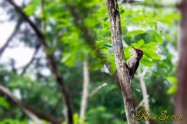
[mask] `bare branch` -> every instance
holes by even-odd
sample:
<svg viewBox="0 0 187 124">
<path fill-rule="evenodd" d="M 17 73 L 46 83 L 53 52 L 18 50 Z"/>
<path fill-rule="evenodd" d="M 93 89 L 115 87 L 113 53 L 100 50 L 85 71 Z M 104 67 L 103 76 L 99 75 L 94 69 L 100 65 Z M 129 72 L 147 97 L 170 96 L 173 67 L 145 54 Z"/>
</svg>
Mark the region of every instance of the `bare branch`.
<svg viewBox="0 0 187 124">
<path fill-rule="evenodd" d="M 47 45 L 44 41 L 44 35 L 43 34 L 38 28 L 29 18 L 22 10 L 13 0 L 7 0 L 15 9 L 28 24 L 29 22 L 29 24 L 33 29 L 37 35 L 38 37 L 41 41 L 44 46 L 47 47 Z"/>
<path fill-rule="evenodd" d="M 14 37 L 17 33 L 19 28 L 20 27 L 22 22 L 20 21 L 18 21 L 17 25 L 16 25 L 14 30 L 10 36 L 7 40 L 6 42 L 2 47 L 1 49 L 0 47 L 0 58 L 1 56 L 10 43 Z"/>
<path fill-rule="evenodd" d="M 21 76 L 23 76 L 26 72 L 29 67 L 33 62 L 35 59 L 35 57 L 39 50 L 41 46 L 39 43 L 36 47 L 32 57 L 31 57 L 30 61 L 26 64 L 21 73 Z"/>
<path fill-rule="evenodd" d="M 146 66 L 141 74 L 142 77 L 144 77 L 148 70 L 148 68 Z M 139 71 L 140 71 L 140 70 L 139 69 Z"/>
<path fill-rule="evenodd" d="M 164 5 L 163 4 L 151 3 L 140 2 L 136 2 L 131 5 L 141 5 L 145 7 L 148 7 L 162 9 L 171 8 L 175 8 L 179 5 L 168 4 Z"/>
<path fill-rule="evenodd" d="M 166 4 L 154 3 L 146 2 L 131 0 L 122 0 L 122 3 L 127 4 L 136 5 L 140 5 L 145 7 L 156 8 L 160 9 L 173 8 L 178 8 L 179 4 Z M 117 0 L 119 1 L 120 1 L 121 0 Z M 117 2 L 119 3 L 121 2 Z"/>
<path fill-rule="evenodd" d="M 139 107 L 140 108 L 144 103 L 144 99 L 142 99 L 142 100 L 138 105 L 136 108 L 137 111 Z"/>
<path fill-rule="evenodd" d="M 138 72 L 138 76 L 140 83 L 142 91 L 143 98 L 142 102 L 143 100 L 145 108 L 146 111 L 150 111 L 149 106 L 149 98 L 148 100 L 149 95 L 148 95 L 146 86 L 145 82 L 144 77 L 147 71 L 147 68 L 145 69 L 144 70 L 141 74 L 141 72 L 139 68 L 138 67 L 137 74 Z M 150 124 L 149 120 L 146 120 L 146 124 Z"/>
<path fill-rule="evenodd" d="M 89 66 L 87 61 L 84 61 L 83 66 L 83 88 L 82 97 L 81 106 L 80 113 L 80 117 L 83 118 L 82 122 L 80 123 L 83 123 L 85 119 L 85 115 L 88 103 L 89 89 L 89 84 L 90 80 L 89 76 L 90 78 L 89 71 Z"/>
<path fill-rule="evenodd" d="M 92 91 L 89 96 L 90 97 L 94 96 L 96 93 L 108 85 L 107 83 L 103 83 L 103 84 L 99 86 Z"/>
<path fill-rule="evenodd" d="M 0 92 L 4 94 L 7 97 L 19 107 L 20 107 L 21 110 L 29 117 L 35 122 L 38 124 L 42 124 L 43 123 L 39 120 L 42 119 L 46 120 L 52 123 L 53 124 L 59 124 L 62 122 L 59 119 L 52 117 L 52 115 L 45 114 L 40 112 L 39 111 L 34 109 L 28 105 L 27 105 L 21 101 L 16 98 L 11 92 L 9 89 L 2 85 L 0 85 Z"/>
</svg>

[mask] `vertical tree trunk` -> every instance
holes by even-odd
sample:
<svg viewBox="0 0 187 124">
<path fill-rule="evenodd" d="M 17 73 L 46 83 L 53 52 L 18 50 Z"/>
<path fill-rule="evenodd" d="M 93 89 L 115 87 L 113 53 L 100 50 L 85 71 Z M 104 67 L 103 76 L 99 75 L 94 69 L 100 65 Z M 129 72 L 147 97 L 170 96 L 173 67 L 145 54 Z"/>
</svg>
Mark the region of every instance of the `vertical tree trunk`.
<svg viewBox="0 0 187 124">
<path fill-rule="evenodd" d="M 89 66 L 87 61 L 84 61 L 83 66 L 83 88 L 82 97 L 81 106 L 80 113 L 80 117 L 83 118 L 83 122 L 82 120 L 83 123 L 85 119 L 85 115 L 87 107 L 88 102 L 89 90 L 89 81 L 90 83 L 89 79 L 90 81 L 89 76 Z"/>
<path fill-rule="evenodd" d="M 133 98 L 132 92 L 129 75 L 128 76 L 128 71 L 125 65 L 126 65 L 124 57 L 124 55 L 122 41 L 121 27 L 120 18 L 119 8 L 118 7 L 117 0 L 107 0 L 107 4 L 108 12 L 110 19 L 110 25 L 112 38 L 112 42 L 115 59 L 116 66 L 119 80 L 120 85 L 123 98 L 125 108 L 126 116 L 128 123 L 129 124 L 135 124 L 135 109 L 133 101 L 134 101 Z"/>
<path fill-rule="evenodd" d="M 183 121 L 179 121 L 174 124 L 187 124 L 187 33 L 187 0 L 183 0 L 181 4 L 179 6 L 179 10 L 181 11 L 182 17 L 180 27 L 180 31 L 179 48 L 179 52 L 180 58 L 179 58 L 178 75 L 178 80 L 179 84 L 178 87 L 178 91 L 176 100 L 175 109 L 175 114 L 179 115 L 183 115 Z"/>
</svg>

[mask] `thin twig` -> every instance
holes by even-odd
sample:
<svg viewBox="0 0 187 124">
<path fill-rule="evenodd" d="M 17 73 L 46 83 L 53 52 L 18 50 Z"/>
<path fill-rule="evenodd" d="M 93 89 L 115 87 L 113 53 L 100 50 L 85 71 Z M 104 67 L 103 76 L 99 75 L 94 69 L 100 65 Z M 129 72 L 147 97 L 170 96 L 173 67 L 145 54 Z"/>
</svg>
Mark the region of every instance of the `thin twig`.
<svg viewBox="0 0 187 124">
<path fill-rule="evenodd" d="M 136 113 L 139 107 L 140 108 L 144 103 L 144 98 L 138 105 L 136 108 Z"/>
<path fill-rule="evenodd" d="M 33 54 L 33 55 L 28 63 L 26 64 L 21 73 L 21 76 L 23 76 L 26 72 L 29 67 L 33 62 L 35 59 L 36 54 L 37 54 L 41 46 L 40 44 L 38 45 L 37 45 Z"/>
<path fill-rule="evenodd" d="M 14 30 L 11 34 L 10 36 L 7 40 L 5 44 L 0 48 L 0 58 L 1 56 L 10 43 L 17 33 L 19 29 L 19 27 L 20 27 L 22 22 L 19 20 L 18 21 L 17 25 L 16 25 Z"/>
<path fill-rule="evenodd" d="M 163 9 L 168 8 L 176 8 L 180 5 L 178 4 L 167 4 L 153 3 L 138 1 L 132 0 L 128 1 L 130 0 L 123 0 L 122 3 L 124 4 L 139 5 L 146 7 L 157 8 Z"/>
<path fill-rule="evenodd" d="M 103 84 L 99 86 L 92 91 L 89 96 L 90 97 L 94 96 L 96 93 L 108 85 L 107 83 L 103 83 Z"/>
<path fill-rule="evenodd" d="M 134 2 L 136 3 L 132 3 L 132 5 L 141 5 L 145 7 L 157 8 L 161 9 L 170 8 L 175 8 L 179 5 L 171 4 L 166 4 L 168 5 L 162 4 L 152 3 L 138 2 Z"/>
</svg>

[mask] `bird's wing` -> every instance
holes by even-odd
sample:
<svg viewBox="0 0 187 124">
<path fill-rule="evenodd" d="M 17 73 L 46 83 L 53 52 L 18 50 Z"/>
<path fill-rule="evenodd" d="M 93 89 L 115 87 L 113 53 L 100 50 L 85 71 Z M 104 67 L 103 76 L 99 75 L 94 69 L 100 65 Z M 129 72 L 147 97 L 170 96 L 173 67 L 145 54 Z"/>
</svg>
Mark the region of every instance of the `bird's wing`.
<svg viewBox="0 0 187 124">
<path fill-rule="evenodd" d="M 137 69 L 139 65 L 139 62 L 135 63 L 137 64 L 134 64 L 133 69 L 132 80 L 134 78 L 134 74 L 135 74 Z"/>
</svg>

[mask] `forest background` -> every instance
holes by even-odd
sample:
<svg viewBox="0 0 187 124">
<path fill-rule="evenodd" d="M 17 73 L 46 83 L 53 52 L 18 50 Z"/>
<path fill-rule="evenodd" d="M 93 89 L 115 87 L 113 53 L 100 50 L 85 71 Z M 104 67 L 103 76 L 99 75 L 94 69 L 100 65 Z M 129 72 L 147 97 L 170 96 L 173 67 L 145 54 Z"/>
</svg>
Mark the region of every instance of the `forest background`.
<svg viewBox="0 0 187 124">
<path fill-rule="evenodd" d="M 10 36 L 4 40 L 0 40 L 0 120 L 0 124 L 14 124 L 43 123 L 64 124 L 69 123 L 77 124 L 81 123 L 88 124 L 122 124 L 127 123 L 124 107 L 123 98 L 121 94 L 118 78 L 114 75 L 116 68 L 114 55 L 112 47 L 110 24 L 106 1 L 96 0 L 92 1 L 74 0 L 27 0 L 19 2 L 15 0 L 0 0 L 1 14 L 0 25 L 8 25 L 13 23 L 13 30 L 2 28 L 0 37 L 9 34 Z M 145 110 L 149 110 L 151 115 L 160 115 L 162 111 L 166 110 L 171 115 L 175 114 L 175 100 L 178 89 L 179 83 L 177 75 L 179 59 L 179 47 L 178 49 L 180 31 L 179 24 L 181 17 L 180 11 L 177 1 L 173 0 L 168 1 L 164 0 L 146 0 L 135 2 L 119 2 L 121 21 L 122 39 L 126 62 L 134 52 L 131 45 L 144 51 L 144 55 L 141 61 L 135 77 L 132 82 L 132 90 L 135 101 Z M 159 119 L 153 122 L 143 120 L 139 123 L 162 123 Z M 173 120 L 168 119 L 163 124 L 170 124 Z"/>
</svg>

